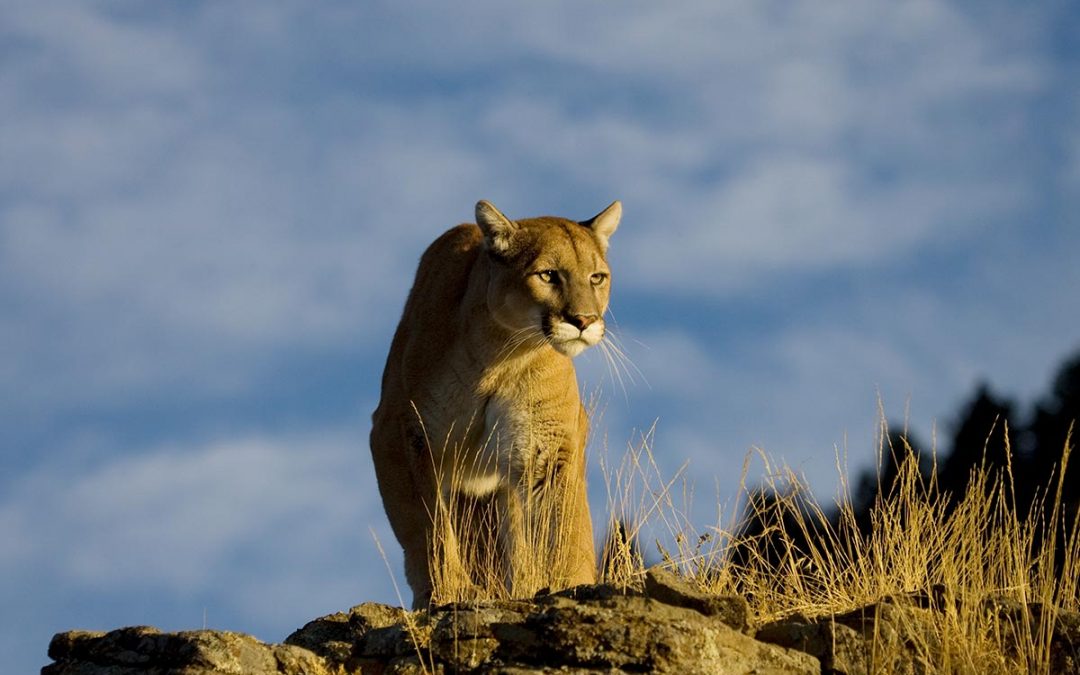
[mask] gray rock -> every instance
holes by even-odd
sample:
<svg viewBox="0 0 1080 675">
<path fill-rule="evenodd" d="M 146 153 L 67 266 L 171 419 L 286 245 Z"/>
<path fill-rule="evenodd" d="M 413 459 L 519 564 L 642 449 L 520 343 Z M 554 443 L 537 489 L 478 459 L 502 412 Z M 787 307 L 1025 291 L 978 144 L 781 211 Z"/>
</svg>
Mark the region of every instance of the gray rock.
<svg viewBox="0 0 1080 675">
<path fill-rule="evenodd" d="M 706 616 L 715 617 L 736 630 L 748 631 L 750 627 L 750 612 L 748 602 L 740 596 L 724 596 L 707 594 L 696 589 L 686 580 L 673 573 L 658 566 L 653 566 L 646 571 L 645 586 L 645 595 L 664 604 L 692 609 Z"/>
<path fill-rule="evenodd" d="M 397 626 L 405 622 L 406 613 L 403 609 L 377 603 L 366 603 L 352 608 L 347 612 L 341 612 L 311 621 L 290 635 L 285 640 L 285 644 L 302 647 L 322 656 L 332 663 L 344 665 L 349 663 L 353 657 L 354 647 L 369 631 Z"/>
<path fill-rule="evenodd" d="M 561 653 L 562 663 L 569 667 L 663 673 L 713 673 L 719 675 L 742 673 L 820 673 L 820 666 L 817 660 L 805 654 L 758 642 L 714 618 L 707 617 L 695 610 L 672 606 L 643 597 L 618 597 L 594 602 L 576 602 L 563 598 L 551 598 L 525 620 L 524 628 L 535 636 L 532 641 L 548 651 Z M 505 655 L 516 662 L 530 663 L 530 655 L 525 652 Z"/>
<path fill-rule="evenodd" d="M 1012 599 L 1003 597 L 989 597 L 982 604 L 987 611 L 997 615 L 1004 629 L 1015 642 L 1027 642 L 1049 632 L 1049 672 L 1059 675 L 1080 675 L 1080 613 L 1061 609 L 1039 603 L 1023 604 Z"/>
<path fill-rule="evenodd" d="M 55 662 L 41 670 L 43 675 L 329 675 L 333 672 L 320 657 L 304 649 L 288 645 L 267 645 L 243 634 L 221 631 L 192 631 L 176 633 L 163 633 L 153 627 L 131 627 L 104 633 L 74 631 L 57 635 L 50 644 L 49 654 Z"/>
<path fill-rule="evenodd" d="M 938 672 L 935 663 L 942 653 L 939 632 L 934 628 L 932 610 L 924 608 L 921 601 L 909 599 L 905 596 L 898 596 L 839 615 L 812 619 L 796 616 L 762 626 L 754 636 L 761 641 L 807 652 L 821 660 L 823 673 L 841 675 L 859 675 L 876 672 L 926 674 Z"/>
<path fill-rule="evenodd" d="M 802 617 L 795 617 L 764 625 L 756 632 L 755 639 L 772 644 L 805 652 L 820 660 L 823 675 L 868 675 L 871 671 L 869 667 L 870 656 L 868 643 L 858 631 L 829 619 L 811 623 Z"/>
<path fill-rule="evenodd" d="M 72 631 L 55 636 L 48 650 L 54 662 L 41 671 L 45 675 L 321 675 L 453 673 L 500 673 L 504 674 L 637 672 L 723 675 L 748 673 L 859 675 L 875 672 L 930 674 L 942 663 L 936 627 L 937 613 L 959 606 L 945 593 L 941 602 L 934 594 L 901 595 L 840 615 L 811 618 L 796 616 L 761 626 L 753 636 L 743 633 L 749 623 L 745 606 L 697 592 L 661 570 L 651 570 L 645 595 L 605 586 L 581 587 L 526 600 L 461 603 L 415 612 L 370 603 L 312 621 L 288 637 L 284 645 L 268 645 L 242 634 L 214 631 L 163 633 L 151 627 L 133 627 L 107 632 Z M 980 605 L 1014 630 L 1013 641 L 1029 640 L 1040 625 L 1048 632 L 1048 671 L 1068 675 L 1079 675 L 1080 614 L 997 598 Z"/>
<path fill-rule="evenodd" d="M 346 666 L 363 668 L 365 672 L 420 672 L 426 667 L 430 672 L 525 673 L 565 672 L 598 673 L 636 672 L 729 674 L 734 673 L 820 673 L 818 661 L 803 653 L 758 642 L 717 620 L 690 609 L 672 606 L 644 597 L 595 591 L 560 593 L 539 598 L 533 602 L 492 602 L 446 606 L 416 616 L 410 626 L 400 624 L 367 630 L 355 643 Z M 340 628 L 326 633 L 331 639 L 341 638 Z M 329 623 L 342 623 L 342 617 L 328 619 Z"/>
</svg>

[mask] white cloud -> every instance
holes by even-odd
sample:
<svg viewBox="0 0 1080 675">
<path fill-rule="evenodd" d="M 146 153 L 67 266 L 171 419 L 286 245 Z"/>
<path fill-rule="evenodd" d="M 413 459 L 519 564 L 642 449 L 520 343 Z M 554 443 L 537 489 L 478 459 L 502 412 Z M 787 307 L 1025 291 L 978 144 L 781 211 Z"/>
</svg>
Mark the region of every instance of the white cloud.
<svg viewBox="0 0 1080 675">
<path fill-rule="evenodd" d="M 634 272 L 627 282 L 639 288 L 723 295 L 740 292 L 777 278 L 825 268 L 862 267 L 946 242 L 962 241 L 1025 205 L 1036 185 L 1008 161 L 1025 150 L 1021 109 L 1047 85 L 1038 56 L 1001 47 L 993 34 L 944 2 L 803 5 L 780 14 L 761 4 L 740 13 L 713 4 L 618 13 L 596 25 L 586 20 L 567 25 L 567 43 L 546 41 L 553 19 L 540 19 L 522 30 L 529 45 L 554 62 L 574 62 L 600 90 L 599 112 L 582 109 L 568 93 L 550 92 L 542 96 L 508 81 L 507 102 L 487 105 L 490 129 L 507 140 L 527 162 L 568 172 L 596 192 L 611 191 L 627 201 L 627 225 L 615 257 Z M 641 109 L 603 98 L 606 77 L 640 92 Z"/>
<path fill-rule="evenodd" d="M 907 425 L 927 444 L 936 426 L 946 450 L 954 414 L 984 378 L 998 391 L 1028 406 L 1045 391 L 1059 360 L 1076 349 L 1077 295 L 1055 290 L 1074 287 L 1075 268 L 1066 252 L 1059 256 L 1011 256 L 1007 271 L 996 256 L 972 267 L 961 286 L 944 287 L 928 280 L 911 279 L 909 285 L 870 285 L 861 292 L 843 296 L 842 305 L 824 301 L 812 317 L 801 311 L 791 320 L 779 318 L 765 327 L 715 329 L 725 336 L 722 345 L 710 341 L 711 328 L 693 329 L 693 317 L 676 326 L 626 325 L 623 338 L 644 345 L 633 350 L 634 361 L 651 387 L 633 386 L 625 406 L 618 395 L 609 398 L 624 429 L 647 426 L 659 415 L 656 454 L 670 471 L 689 457 L 692 475 L 708 492 L 716 475 L 729 495 L 736 487 L 733 472 L 753 445 L 805 473 L 824 496 L 836 482 L 835 450 L 845 451 L 853 473 L 872 463 L 876 449 L 880 395 L 888 422 Z M 723 325 L 723 317 L 707 316 L 701 320 Z"/>
<path fill-rule="evenodd" d="M 103 459 L 99 465 L 48 466 L 24 477 L 0 505 L 0 532 L 5 543 L 0 565 L 9 579 L 32 570 L 49 571 L 53 584 L 66 588 L 93 588 L 100 592 L 132 587 L 184 595 L 213 588 L 227 602 L 232 592 L 227 587 L 237 555 L 254 554 L 258 559 L 244 571 L 252 587 L 285 573 L 304 576 L 304 564 L 330 571 L 338 577 L 324 580 L 336 588 L 349 581 L 355 590 L 364 580 L 353 566 L 365 564 L 363 560 L 334 558 L 366 547 L 370 565 L 379 561 L 367 539 L 367 526 L 383 525 L 384 518 L 373 477 L 361 469 L 369 467 L 363 442 L 351 434 L 231 438 L 194 445 L 175 444 Z"/>
<path fill-rule="evenodd" d="M 1080 191 L 1080 93 L 1074 93 L 1070 100 L 1064 105 L 1067 111 L 1066 118 L 1071 122 L 1066 124 L 1064 133 L 1066 150 L 1065 155 L 1064 168 L 1061 174 L 1061 188 L 1063 194 L 1076 196 Z"/>
<path fill-rule="evenodd" d="M 74 628 L 110 629 L 119 625 L 150 624 L 172 631 L 208 627 L 249 632 L 267 641 L 279 641 L 306 621 L 366 601 L 396 603 L 392 579 L 402 580 L 401 556 L 383 512 L 365 442 L 353 430 L 320 433 L 256 434 L 156 445 L 121 455 L 109 452 L 110 438 L 99 438 L 87 447 L 59 447 L 47 463 L 8 482 L 0 498 L 0 573 L 6 581 L 0 597 L 11 609 L 0 621 L 9 665 L 40 667 L 51 633 Z M 376 531 L 389 559 L 389 569 L 374 545 L 370 530 Z"/>
<path fill-rule="evenodd" d="M 476 180 L 479 162 L 461 149 L 451 126 L 432 109 L 425 115 L 397 107 L 350 104 L 337 114 L 350 120 L 349 131 L 329 139 L 307 126 L 296 111 L 255 99 L 240 103 L 218 96 L 209 81 L 185 82 L 184 97 L 198 102 L 187 108 L 153 92 L 129 108 L 98 110 L 86 91 L 74 106 L 35 105 L 26 92 L 32 81 L 1 82 L 14 124 L 5 125 L 0 144 L 10 151 L 1 180 L 11 192 L 0 206 L 0 296 L 17 308 L 1 317 L 7 346 L 0 361 L 23 407 L 36 410 L 69 398 L 68 405 L 135 394 L 168 382 L 209 393 L 244 389 L 280 349 L 347 349 L 390 331 L 402 300 L 421 249 L 444 228 L 468 217 L 473 191 L 462 184 Z M 88 84 L 124 75 L 106 70 L 86 77 Z"/>
<path fill-rule="evenodd" d="M 119 95 L 136 96 L 183 93 L 206 75 L 207 65 L 198 53 L 181 39 L 177 31 L 160 29 L 152 24 L 122 19 L 120 15 L 74 2 L 49 4 L 25 3 L 12 6 L 5 14 L 5 33 L 18 39 L 29 54 L 31 69 L 21 71 L 40 85 L 95 86 L 94 96 L 107 98 Z"/>
<path fill-rule="evenodd" d="M 400 62 L 453 83 L 437 91 L 370 97 L 328 84 L 310 108 L 297 108 L 277 93 L 226 94 L 254 72 L 244 59 L 211 67 L 206 56 L 238 18 L 217 7 L 195 15 L 194 31 L 72 7 L 20 11 L 6 30 L 33 45 L 0 80 L 7 117 L 1 144 L 12 153 L 0 178 L 12 193 L 0 213 L 0 275 L 18 310 L 5 316 L 3 371 L 25 409 L 142 393 L 164 383 L 212 392 L 243 390 L 280 349 L 336 349 L 390 331 L 422 246 L 444 227 L 469 217 L 469 205 L 480 196 L 532 204 L 548 173 L 591 193 L 626 199 L 627 221 L 613 251 L 621 290 L 727 296 L 811 271 L 865 268 L 976 237 L 1032 197 L 1030 181 L 1003 161 L 1023 140 L 1022 105 L 1045 86 L 1038 55 L 998 45 L 993 32 L 945 2 L 802 5 L 780 14 L 763 5 L 743 10 L 712 4 L 618 12 L 576 5 L 574 21 L 547 10 L 526 9 L 528 21 L 501 21 L 505 8 L 447 33 L 457 9 L 429 23 L 415 23 L 408 11 L 381 7 L 380 20 L 414 29 L 390 41 L 376 21 L 345 40 L 345 26 L 360 17 L 345 9 L 318 24 L 330 48 L 360 49 L 365 35 L 380 34 L 371 63 L 350 52 L 366 75 Z M 234 48 L 247 55 L 272 44 L 308 63 L 330 58 L 285 13 L 263 10 Z M 503 65 L 529 59 L 556 85 L 537 91 L 541 77 L 509 78 Z M 599 98 L 585 102 L 555 67 L 573 67 Z M 704 357 L 647 378 L 661 390 L 682 368 L 700 374 Z M 956 371 L 977 372 L 980 358 L 954 349 Z M 68 106 L 43 98 L 37 84 L 67 90 Z M 464 79 L 442 58 L 448 50 L 475 72 Z M 826 368 L 811 350 L 801 360 L 806 368 Z M 501 83 L 496 96 L 485 92 L 490 77 Z M 622 91 L 636 92 L 638 100 L 604 96 Z M 704 370 L 720 382 L 731 372 Z"/>
<path fill-rule="evenodd" d="M 1027 187 L 1006 170 L 986 168 L 984 145 L 1001 124 L 970 128 L 966 114 L 984 101 L 1022 100 L 1040 85 L 1031 56 L 997 49 L 993 36 L 942 2 L 794 8 L 789 15 L 758 6 L 743 11 L 708 3 L 617 12 L 574 4 L 567 15 L 533 8 L 510 22 L 507 7 L 485 7 L 486 21 L 459 21 L 457 8 L 420 23 L 409 11 L 382 6 L 370 18 L 343 7 L 308 24 L 294 21 L 293 9 L 260 10 L 249 24 L 219 7 L 194 11 L 188 28 L 72 6 L 19 11 L 6 30 L 33 47 L 16 54 L 0 84 L 9 125 L 0 134 L 9 159 L 0 177 L 12 195 L 0 210 L 1 278 L 27 309 L 5 319 L 9 332 L 28 336 L 3 368 L 23 380 L 95 381 L 97 388 L 70 393 L 77 399 L 155 385 L 204 362 L 218 364 L 204 379 L 209 389 L 244 387 L 276 350 L 309 347 L 340 349 L 391 329 L 420 251 L 442 228 L 467 218 L 478 197 L 558 211 L 562 185 L 589 193 L 598 209 L 608 197 L 627 201 L 627 223 L 613 252 L 624 289 L 728 295 L 811 270 L 870 265 L 942 240 L 964 238 L 1024 200 Z M 334 62 L 337 49 L 366 77 L 424 77 L 447 86 L 406 96 L 314 80 L 305 106 L 287 97 L 288 74 L 272 78 L 255 67 L 259 52 L 303 67 Z M 515 79 L 506 66 L 527 59 L 546 76 Z M 883 162 L 897 177 L 878 186 L 866 178 Z M 581 92 L 557 72 L 571 66 L 583 79 Z M 635 91 L 641 102 L 608 95 Z"/>
</svg>

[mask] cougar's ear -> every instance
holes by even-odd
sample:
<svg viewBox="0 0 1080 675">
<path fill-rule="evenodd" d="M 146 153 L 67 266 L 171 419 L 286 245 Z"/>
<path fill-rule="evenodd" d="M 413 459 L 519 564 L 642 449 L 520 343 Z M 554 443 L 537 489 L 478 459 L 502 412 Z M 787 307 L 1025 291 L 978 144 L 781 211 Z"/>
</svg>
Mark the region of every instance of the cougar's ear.
<svg viewBox="0 0 1080 675">
<path fill-rule="evenodd" d="M 499 211 L 496 207 L 486 200 L 481 200 L 476 204 L 475 213 L 476 222 L 483 233 L 486 247 L 496 255 L 506 255 L 510 250 L 511 239 L 518 230 L 518 226 Z"/>
<path fill-rule="evenodd" d="M 607 250 L 610 236 L 615 232 L 620 222 L 622 209 L 620 201 L 615 201 L 600 213 L 591 219 L 581 222 L 582 225 L 590 229 L 603 251 Z"/>
</svg>

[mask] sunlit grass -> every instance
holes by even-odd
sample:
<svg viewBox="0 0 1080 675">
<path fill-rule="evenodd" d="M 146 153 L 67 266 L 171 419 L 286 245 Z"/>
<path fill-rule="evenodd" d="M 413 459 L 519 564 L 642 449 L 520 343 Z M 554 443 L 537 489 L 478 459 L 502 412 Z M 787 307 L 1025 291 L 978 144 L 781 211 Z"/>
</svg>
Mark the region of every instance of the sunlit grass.
<svg viewBox="0 0 1080 675">
<path fill-rule="evenodd" d="M 552 461 L 547 467 L 542 489 L 501 490 L 492 495 L 477 497 L 462 489 L 465 479 L 458 470 L 461 463 L 454 460 L 456 450 L 441 452 L 445 460 L 433 471 L 439 495 L 434 511 L 429 566 L 432 574 L 432 604 L 530 597 L 543 590 L 554 591 L 569 587 L 575 562 L 572 533 L 568 530 L 575 522 L 573 515 L 579 507 L 578 479 L 573 475 L 556 478 L 555 472 L 561 470 L 574 474 L 574 468 L 561 469 Z"/>
<path fill-rule="evenodd" d="M 908 614 L 914 625 L 903 642 L 875 634 L 871 662 L 883 673 L 896 661 L 891 651 L 903 649 L 916 653 L 937 672 L 1048 673 L 1052 630 L 1059 611 L 1080 609 L 1077 587 L 1080 556 L 1077 515 L 1067 520 L 1061 500 L 1063 480 L 1072 449 L 1070 440 L 1065 443 L 1055 480 L 1022 518 L 1014 498 L 1011 453 L 1003 471 L 994 471 L 985 464 L 971 469 L 967 490 L 953 501 L 938 489 L 935 469 L 927 476 L 919 471 L 920 457 L 907 445 L 882 448 L 897 458 L 896 478 L 880 492 L 870 511 L 869 528 L 861 533 L 842 475 L 843 496 L 828 508 L 822 506 L 802 478 L 787 468 L 774 466 L 763 453 L 754 453 L 764 464 L 761 483 L 750 490 L 745 463 L 742 472 L 743 519 L 738 526 L 720 522 L 703 530 L 692 528 L 672 496 L 672 483 L 660 480 L 647 442 L 629 452 L 630 463 L 645 486 L 638 513 L 660 520 L 671 535 L 656 543 L 664 563 L 696 583 L 704 591 L 745 596 L 759 625 L 789 616 L 827 617 L 858 609 L 885 599 L 920 593 L 933 600 L 936 610 Z M 607 579 L 620 584 L 640 577 L 642 570 L 617 568 Z M 1003 606 L 1017 606 L 1020 617 L 995 610 Z M 614 483 L 626 495 L 625 478 Z"/>
<path fill-rule="evenodd" d="M 881 487 L 861 530 L 848 494 L 848 477 L 841 471 L 842 496 L 826 507 L 817 500 L 803 478 L 757 451 L 747 455 L 740 478 L 741 497 L 726 514 L 718 508 L 716 522 L 701 528 L 690 521 L 693 488 L 685 476 L 685 465 L 671 477 L 663 476 L 653 454 L 653 433 L 649 430 L 615 463 L 600 459 L 608 495 L 600 580 L 619 587 L 641 590 L 648 558 L 674 570 L 707 592 L 745 596 L 758 625 L 793 615 L 827 617 L 862 608 L 885 599 L 920 593 L 934 598 L 935 610 L 908 614 L 916 624 L 904 640 L 873 634 L 871 665 L 884 673 L 898 650 L 913 652 L 935 672 L 1048 673 L 1052 631 L 1058 612 L 1079 610 L 1080 544 L 1076 514 L 1069 520 L 1060 498 L 1073 445 L 1066 440 L 1055 481 L 1037 497 L 1030 510 L 1017 508 L 1010 452 L 1002 471 L 984 464 L 972 468 L 966 491 L 960 496 L 944 494 L 938 487 L 936 468 L 927 475 L 920 471 L 920 458 L 903 439 L 890 446 L 883 424 L 881 456 L 895 456 L 896 478 Z M 527 597 L 541 589 L 557 590 L 564 581 L 552 572 L 559 568 L 560 512 L 567 506 L 558 499 L 533 504 L 532 530 L 514 556 L 525 563 L 508 581 L 500 571 L 498 546 L 488 539 L 469 560 L 445 555 L 451 533 L 434 547 L 435 597 L 442 601 L 473 601 L 490 598 Z M 491 515 L 449 510 L 435 514 L 437 532 L 491 532 Z M 754 486 L 748 482 L 755 459 L 764 466 Z M 459 552 L 476 544 L 452 541 Z M 1019 609 L 1011 615 L 995 609 L 1008 605 Z"/>
</svg>

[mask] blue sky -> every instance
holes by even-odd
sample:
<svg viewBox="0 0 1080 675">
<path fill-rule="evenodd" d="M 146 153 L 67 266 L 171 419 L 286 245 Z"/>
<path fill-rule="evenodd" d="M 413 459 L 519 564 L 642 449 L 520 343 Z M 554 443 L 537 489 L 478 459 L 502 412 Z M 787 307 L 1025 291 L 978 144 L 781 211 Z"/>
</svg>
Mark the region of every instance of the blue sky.
<svg viewBox="0 0 1080 675">
<path fill-rule="evenodd" d="M 582 356 L 579 371 L 605 410 L 596 432 L 616 462 L 627 441 L 657 422 L 654 451 L 663 471 L 673 473 L 688 459 L 702 528 L 715 522 L 715 504 L 732 496 L 744 454 L 757 446 L 805 473 L 826 498 L 834 491 L 836 447 L 858 468 L 872 462 L 879 394 L 888 418 L 946 434 L 955 410 L 980 380 L 1028 400 L 1045 390 L 1056 364 L 1080 345 L 1080 12 L 1069 2 L 654 2 L 260 3 L 15 2 L 0 2 L 0 577 L 0 652 L 18 673 L 41 667 L 53 631 L 147 623 L 174 630 L 209 625 L 278 640 L 307 620 L 367 600 L 396 601 L 387 568 L 371 540 L 374 529 L 400 582 L 399 555 L 381 510 L 365 440 L 385 353 L 420 253 L 441 230 L 470 218 L 476 199 L 490 199 L 511 217 L 551 214 L 586 219 L 616 198 L 624 202 L 624 221 L 612 244 L 615 330 L 640 373 L 623 391 L 597 353 Z M 593 472 L 594 511 L 603 511 L 603 478 Z"/>
</svg>

